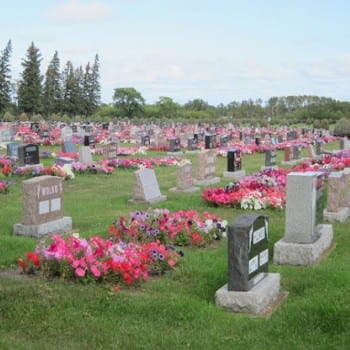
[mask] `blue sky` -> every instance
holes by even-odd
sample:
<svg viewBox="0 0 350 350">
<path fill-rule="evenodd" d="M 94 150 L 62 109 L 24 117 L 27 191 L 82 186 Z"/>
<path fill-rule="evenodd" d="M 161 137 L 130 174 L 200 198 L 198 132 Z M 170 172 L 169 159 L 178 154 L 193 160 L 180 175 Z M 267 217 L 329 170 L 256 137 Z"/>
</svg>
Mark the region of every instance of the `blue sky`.
<svg viewBox="0 0 350 350">
<path fill-rule="evenodd" d="M 133 87 L 141 93 L 147 103 L 154 103 L 162 96 L 167 96 L 182 104 L 199 97 L 212 105 L 225 104 L 235 101 L 260 98 L 264 101 L 273 96 L 302 95 L 306 94 L 331 97 L 340 100 L 350 100 L 350 27 L 348 19 L 350 11 L 350 1 L 344 0 L 175 0 L 16 0 L 6 1 L 0 0 L 1 16 L 0 39 L 0 50 L 4 49 L 8 40 L 12 41 L 11 67 L 13 78 L 17 79 L 22 70 L 21 63 L 32 41 L 39 50 L 43 58 L 41 68 L 44 75 L 48 63 L 57 49 L 62 69 L 68 60 L 76 67 L 93 62 L 95 54 L 99 54 L 102 95 L 102 102 L 111 103 L 114 89 L 121 87 Z"/>
</svg>

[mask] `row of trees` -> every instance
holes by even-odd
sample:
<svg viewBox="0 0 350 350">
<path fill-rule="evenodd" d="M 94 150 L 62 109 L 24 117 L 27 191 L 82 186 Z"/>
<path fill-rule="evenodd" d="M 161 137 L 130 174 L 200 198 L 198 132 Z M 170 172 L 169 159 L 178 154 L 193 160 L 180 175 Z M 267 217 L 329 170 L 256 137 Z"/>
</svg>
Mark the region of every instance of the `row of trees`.
<svg viewBox="0 0 350 350">
<path fill-rule="evenodd" d="M 69 116 L 81 115 L 88 116 L 92 115 L 99 107 L 101 103 L 100 99 L 99 64 L 99 56 L 96 54 L 93 64 L 87 63 L 85 67 L 80 66 L 75 68 L 69 60 L 61 72 L 60 61 L 57 50 L 54 54 L 46 70 L 45 77 L 41 73 L 41 65 L 42 57 L 39 49 L 32 42 L 27 51 L 26 56 L 22 62 L 23 71 L 21 73 L 20 78 L 14 85 L 11 80 L 10 58 L 12 50 L 11 40 L 0 54 L 0 115 L 8 111 L 17 114 L 24 113 L 30 116 L 36 114 L 47 116 L 54 114 L 65 114 Z"/>
<path fill-rule="evenodd" d="M 10 59 L 12 48 L 10 40 L 4 50 L 0 52 L 0 118 L 11 119 L 32 119 L 37 118 L 52 119 L 78 119 L 109 120 L 117 118 L 178 119 L 188 120 L 221 121 L 229 120 L 237 123 L 263 126 L 269 123 L 289 124 L 300 123 L 313 124 L 317 127 L 325 127 L 343 118 L 350 118 L 350 102 L 338 101 L 331 98 L 306 95 L 300 96 L 272 97 L 266 101 L 259 99 L 254 100 L 250 99 L 239 102 L 234 101 L 224 105 L 212 106 L 200 98 L 189 101 L 181 106 L 170 97 L 162 96 L 153 104 L 146 104 L 142 94 L 134 88 L 130 87 L 116 88 L 113 95 L 113 104 L 101 104 L 101 91 L 99 69 L 99 58 L 96 54 L 93 64 L 87 63 L 85 67 L 80 66 L 75 68 L 69 60 L 61 72 L 60 63 L 57 50 L 54 54 L 47 68 L 45 75 L 41 76 L 40 67 L 42 58 L 39 49 L 32 43 L 28 49 L 25 57 L 22 62 L 23 70 L 20 75 L 20 79 L 14 84 L 11 78 Z"/>
</svg>

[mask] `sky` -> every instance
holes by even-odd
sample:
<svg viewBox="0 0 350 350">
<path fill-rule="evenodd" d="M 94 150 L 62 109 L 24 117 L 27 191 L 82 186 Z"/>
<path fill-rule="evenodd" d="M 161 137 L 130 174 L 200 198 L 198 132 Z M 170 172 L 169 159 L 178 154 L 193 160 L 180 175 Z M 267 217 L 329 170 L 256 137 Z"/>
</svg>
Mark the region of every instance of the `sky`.
<svg viewBox="0 0 350 350">
<path fill-rule="evenodd" d="M 274 96 L 303 95 L 319 95 L 345 101 L 350 101 L 350 27 L 349 23 L 350 1 L 346 0 L 93 0 L 0 0 L 0 52 L 6 47 L 8 40 L 12 41 L 11 69 L 12 79 L 19 79 L 23 68 L 21 64 L 32 41 L 42 55 L 41 72 L 44 76 L 48 64 L 57 49 L 61 71 L 69 60 L 76 67 L 85 67 L 88 62 L 93 63 L 97 53 L 100 61 L 101 100 L 105 103 L 112 103 L 115 88 L 132 87 L 141 93 L 147 104 L 154 104 L 163 96 L 172 98 L 174 102 L 183 104 L 194 99 L 201 99 L 214 106 L 251 99 L 265 101 Z"/>
</svg>

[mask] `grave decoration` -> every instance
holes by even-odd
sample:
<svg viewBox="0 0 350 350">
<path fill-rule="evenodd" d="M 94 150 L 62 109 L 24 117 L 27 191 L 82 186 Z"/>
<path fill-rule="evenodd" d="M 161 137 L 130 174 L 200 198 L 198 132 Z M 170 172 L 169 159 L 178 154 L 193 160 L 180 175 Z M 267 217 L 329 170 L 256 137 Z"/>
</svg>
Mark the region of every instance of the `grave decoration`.
<svg viewBox="0 0 350 350">
<path fill-rule="evenodd" d="M 227 222 L 205 212 L 201 214 L 194 210 L 183 210 L 171 213 L 166 209 L 155 208 L 144 211 L 137 211 L 130 213 L 130 218 L 118 217 L 109 228 L 110 237 L 106 239 L 98 236 L 87 238 L 80 238 L 78 233 L 63 236 L 58 234 L 53 235 L 37 244 L 35 251 L 27 253 L 25 258 L 19 258 L 18 263 L 26 273 L 34 273 L 39 272 L 50 279 L 56 277 L 74 281 L 93 281 L 109 284 L 113 290 L 117 291 L 124 286 L 138 286 L 152 275 L 160 275 L 177 265 L 183 253 L 177 246 L 192 246 L 201 247 L 225 236 Z M 89 263 L 83 265 L 83 261 Z"/>
</svg>

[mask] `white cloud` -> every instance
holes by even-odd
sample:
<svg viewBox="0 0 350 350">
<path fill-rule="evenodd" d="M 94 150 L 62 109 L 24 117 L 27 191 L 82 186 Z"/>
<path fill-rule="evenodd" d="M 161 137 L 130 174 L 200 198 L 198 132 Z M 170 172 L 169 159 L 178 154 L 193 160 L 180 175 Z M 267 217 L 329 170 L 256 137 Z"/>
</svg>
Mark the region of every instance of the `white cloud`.
<svg viewBox="0 0 350 350">
<path fill-rule="evenodd" d="M 51 11 L 50 15 L 54 18 L 60 21 L 99 21 L 104 19 L 108 17 L 112 14 L 111 10 L 99 1 L 94 1 L 84 2 L 80 0 L 70 0 L 58 6 Z"/>
</svg>

